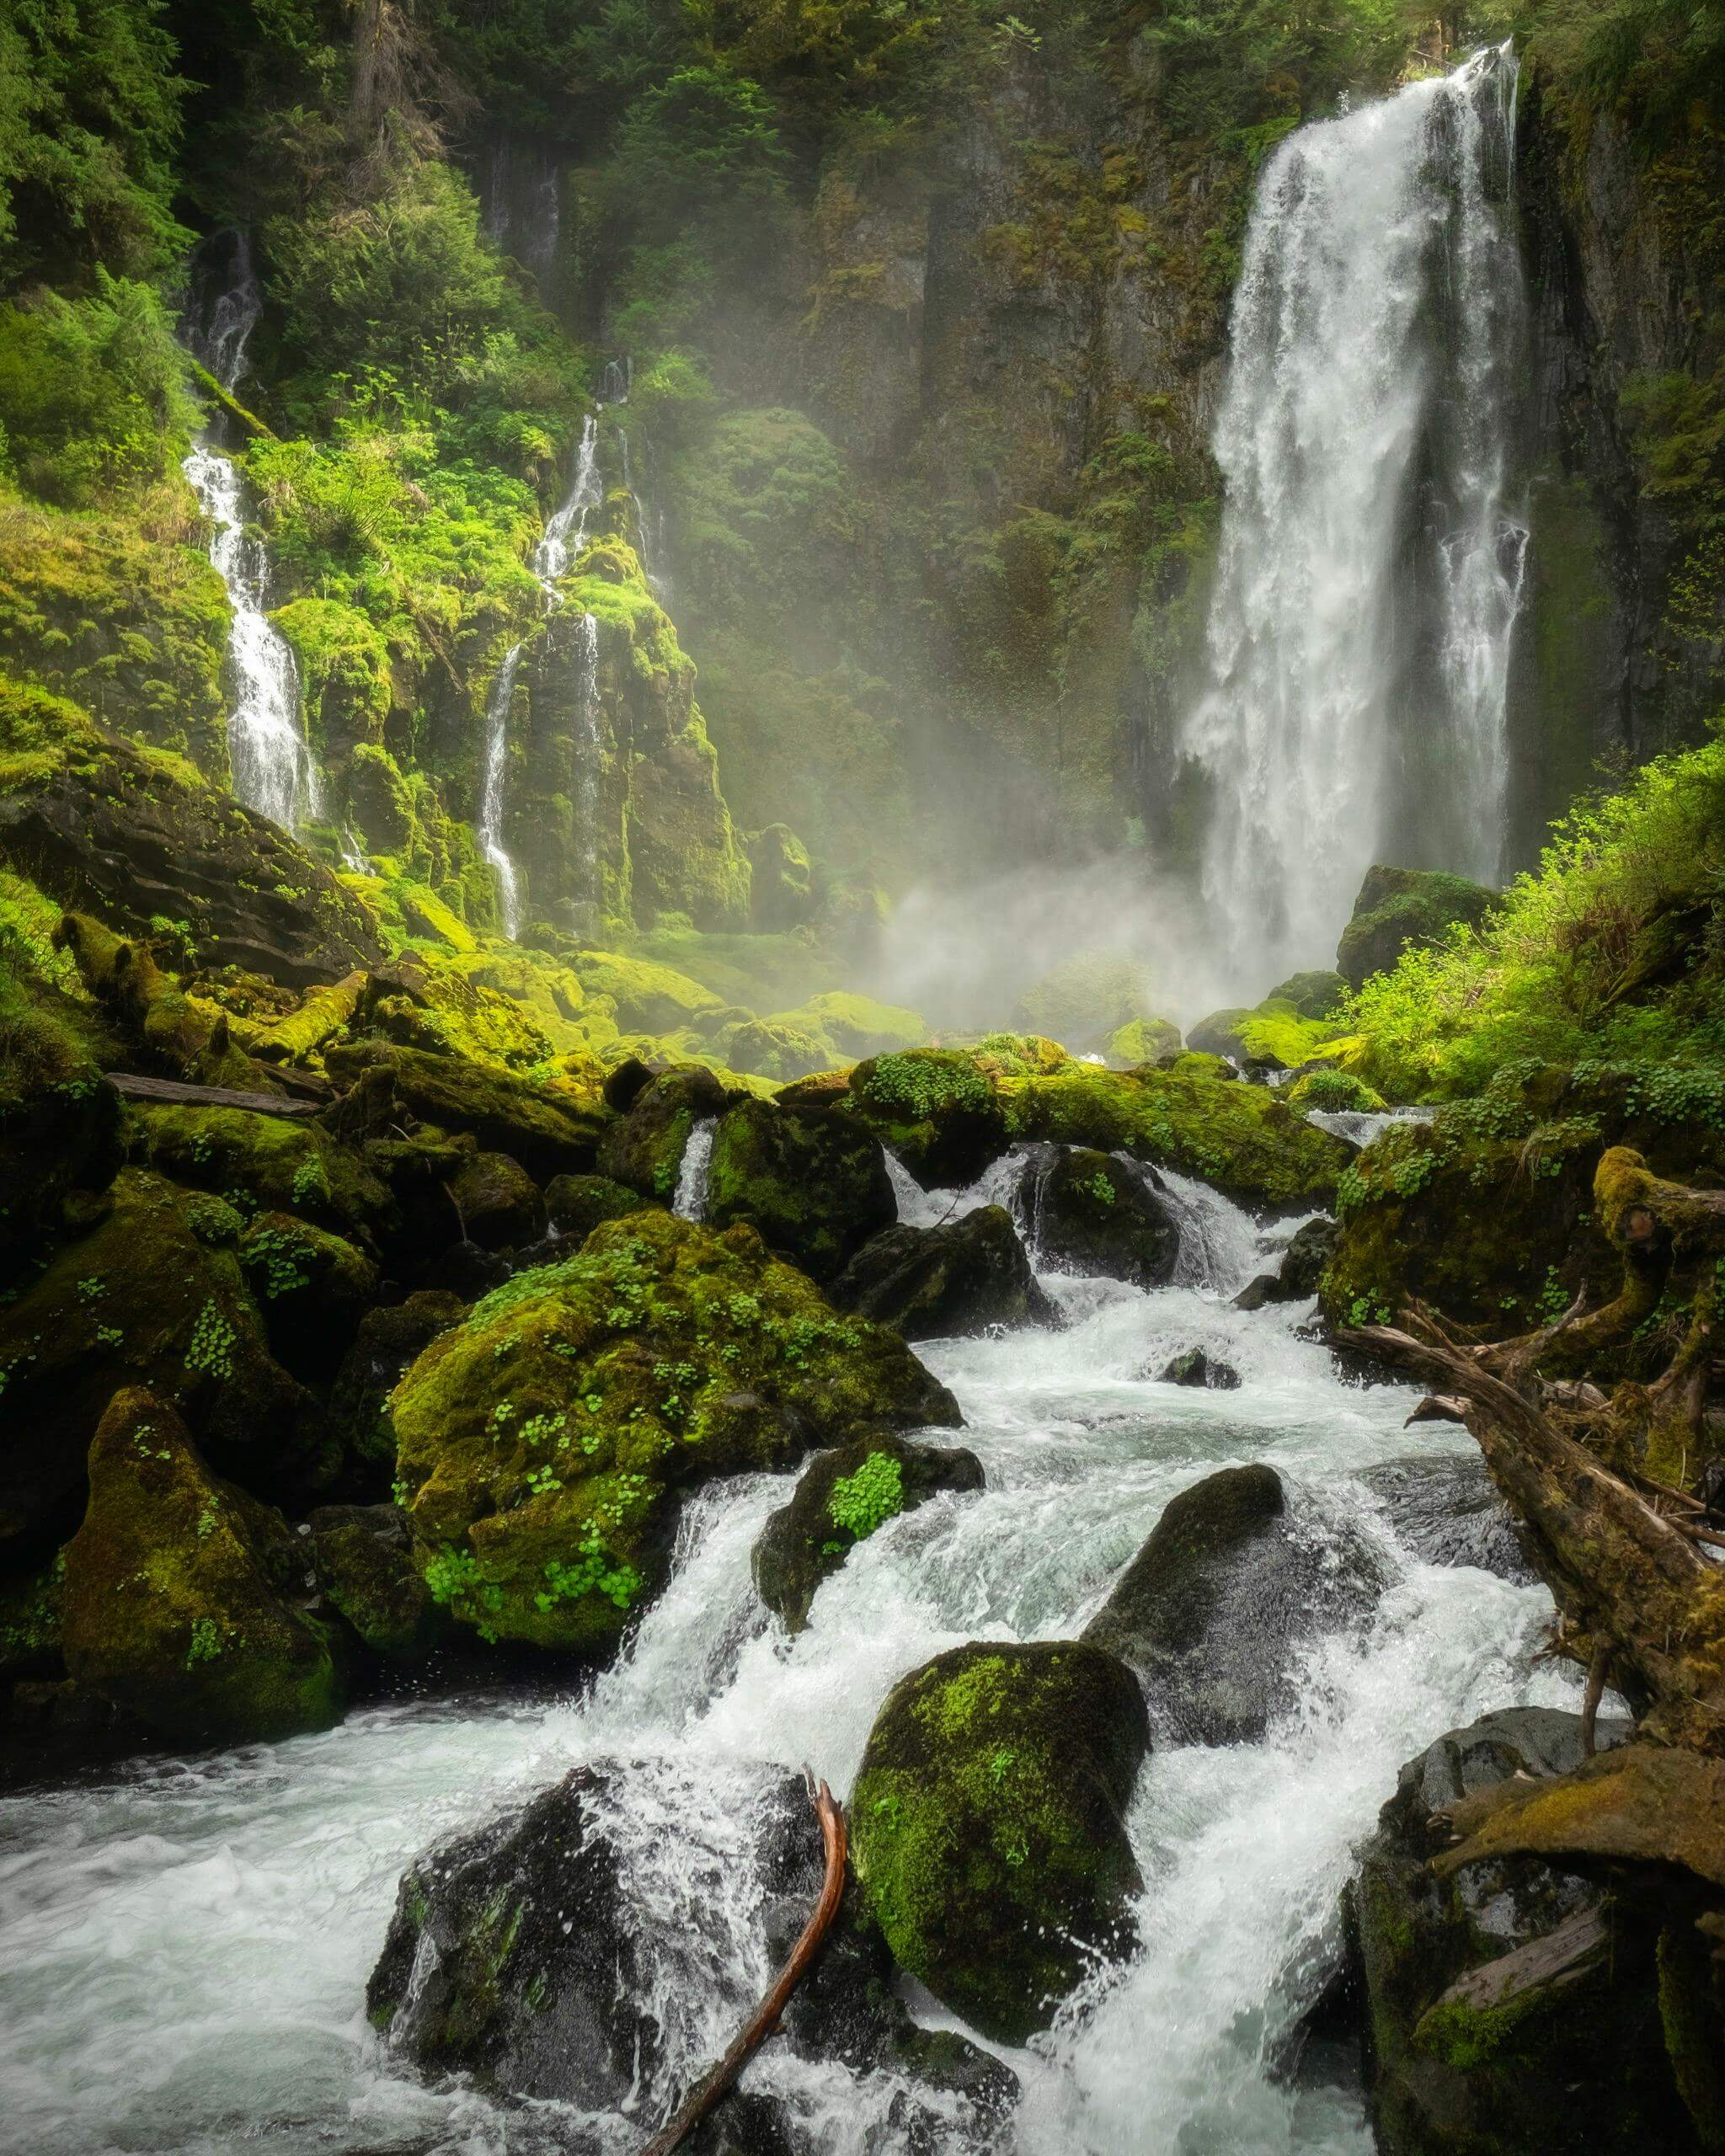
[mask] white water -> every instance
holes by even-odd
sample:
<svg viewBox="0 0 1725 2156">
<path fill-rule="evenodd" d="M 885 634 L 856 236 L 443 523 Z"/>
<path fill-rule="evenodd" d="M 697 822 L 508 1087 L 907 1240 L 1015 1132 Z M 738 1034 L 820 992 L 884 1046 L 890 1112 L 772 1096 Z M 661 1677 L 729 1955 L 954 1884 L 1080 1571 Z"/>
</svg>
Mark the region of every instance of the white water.
<svg viewBox="0 0 1725 2156">
<path fill-rule="evenodd" d="M 697 1223 L 705 1217 L 710 1166 L 718 1118 L 707 1117 L 695 1124 L 686 1144 L 670 1211 L 676 1217 Z"/>
<path fill-rule="evenodd" d="M 1271 156 L 1258 185 L 1233 315 L 1229 373 L 1214 447 L 1226 481 L 1223 526 L 1207 634 L 1209 684 L 1185 723 L 1183 746 L 1212 776 L 1215 804 L 1204 867 L 1204 894 L 1237 980 L 1327 961 L 1368 864 L 1416 852 L 1432 864 L 1495 883 L 1500 872 L 1506 777 L 1505 703 L 1511 643 L 1520 602 L 1526 531 L 1509 492 L 1511 396 L 1525 304 L 1506 194 L 1514 121 L 1515 61 L 1508 45 L 1334 120 L 1300 128 Z"/>
<path fill-rule="evenodd" d="M 578 1699 L 480 1699 L 370 1709 L 327 1735 L 136 1769 L 0 1806 L 0 2102 L 34 2156 L 102 2156 L 116 2148 L 215 2156 L 244 2137 L 298 2156 L 393 2148 L 477 2156 L 576 2146 L 564 2111 L 505 2112 L 470 2092 L 421 2088 L 366 2031 L 360 2003 L 403 1866 L 433 1841 L 588 1758 L 628 1760 L 628 1806 L 617 1819 L 631 1903 L 654 1911 L 660 1943 L 649 1992 L 669 2034 L 670 2068 L 625 2120 L 599 2123 L 606 2151 L 635 2149 L 686 2075 L 718 2051 L 761 1986 L 747 1832 L 774 1772 L 804 1764 L 847 1788 L 879 1700 L 900 1673 L 962 1640 L 1070 1636 L 1095 1610 L 1172 1496 L 1226 1463 L 1267 1459 L 1284 1473 L 1301 1530 L 1336 1547 L 1338 1529 L 1375 1538 L 1390 1582 L 1370 1630 L 1313 1649 L 1297 1710 L 1258 1746 L 1162 1749 L 1145 1767 L 1128 1822 L 1146 1880 L 1140 1955 L 1097 1977 L 1048 2036 L 1009 2057 L 1025 2088 L 1009 2145 L 1027 2156 L 1365 2156 L 1371 2144 L 1355 2091 L 1279 2083 L 1267 2067 L 1330 1966 L 1337 1892 L 1402 1762 L 1445 1729 L 1518 1700 L 1573 1704 L 1575 1689 L 1531 1659 L 1550 1603 L 1482 1573 L 1429 1568 L 1401 1550 L 1355 1476 L 1375 1461 L 1469 1445 L 1452 1430 L 1403 1432 L 1410 1392 L 1348 1388 L 1288 1307 L 1241 1314 L 1225 1299 L 1261 1263 L 1270 1242 L 1215 1193 L 1180 1183 L 1199 1225 L 1182 1283 L 1149 1295 L 1111 1282 L 1049 1278 L 1069 1328 L 932 1346 L 925 1357 L 959 1396 L 988 1486 L 889 1523 L 820 1590 L 808 1631 L 790 1641 L 759 1607 L 749 1578 L 750 1545 L 792 1479 L 753 1476 L 708 1491 L 686 1517 L 672 1580 L 626 1657 Z M 899 2084 L 793 2060 L 770 2044 L 745 2082 L 786 2096 L 820 2156 L 909 2156 L 905 2128 L 888 2117 Z M 1144 1374 L 1191 1346 L 1234 1365 L 1237 1391 L 1163 1387 Z M 975 2145 L 954 2120 L 932 2145 L 961 2153 Z"/>
<path fill-rule="evenodd" d="M 263 543 L 248 530 L 241 478 L 235 463 L 201 435 L 181 466 L 211 528 L 209 558 L 222 578 L 232 611 L 227 658 L 234 700 L 227 723 L 233 792 L 243 803 L 291 830 L 320 811 L 318 775 L 302 730 L 298 680 L 291 651 L 264 611 L 269 571 Z M 217 301 L 200 344 L 204 364 L 230 392 L 244 372 L 246 348 L 263 304 L 243 235 L 236 242 L 234 281 Z"/>
</svg>

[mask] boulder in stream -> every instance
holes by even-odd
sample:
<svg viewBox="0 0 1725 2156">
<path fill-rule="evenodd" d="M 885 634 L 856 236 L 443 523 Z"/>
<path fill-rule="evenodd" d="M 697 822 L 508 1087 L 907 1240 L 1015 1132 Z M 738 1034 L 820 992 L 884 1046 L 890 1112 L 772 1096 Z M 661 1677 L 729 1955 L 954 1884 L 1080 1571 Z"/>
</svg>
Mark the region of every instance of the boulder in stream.
<svg viewBox="0 0 1725 2156">
<path fill-rule="evenodd" d="M 898 1963 L 987 2037 L 1016 2044 L 1046 2026 L 1092 1959 L 1128 1950 L 1134 1938 L 1133 1899 L 1142 1886 L 1123 1819 L 1150 1738 L 1144 1703 L 1132 1673 L 1113 1656 L 1086 1643 L 971 1644 L 943 1654 L 900 1680 L 876 1716 L 851 1804 L 852 1860 L 866 1905 Z"/>
<path fill-rule="evenodd" d="M 1398 1539 L 1425 1562 L 1441 1566 L 1474 1566 L 1518 1584 L 1534 1584 L 1538 1576 L 1528 1559 L 1514 1514 L 1493 1483 L 1482 1459 L 1477 1455 L 1445 1454 L 1389 1461 L 1365 1470 L 1358 1479 L 1381 1500 Z"/>
<path fill-rule="evenodd" d="M 686 1065 L 665 1071 L 633 1096 L 626 1114 L 607 1129 L 600 1145 L 596 1164 L 599 1175 L 648 1199 L 668 1204 L 675 1193 L 684 1150 L 697 1123 L 721 1114 L 728 1099 L 722 1082 L 702 1065 Z"/>
<path fill-rule="evenodd" d="M 890 1327 L 909 1341 L 976 1335 L 993 1327 L 1058 1324 L 1060 1312 L 1039 1283 L 1008 1212 L 1001 1206 L 983 1206 L 954 1220 L 928 1228 L 900 1224 L 878 1235 L 852 1259 L 831 1289 L 837 1305 Z"/>
<path fill-rule="evenodd" d="M 858 1065 L 850 1075 L 845 1107 L 889 1149 L 922 1187 L 930 1190 L 967 1187 L 1008 1149 L 1007 1115 L 993 1083 L 972 1057 L 958 1050 L 915 1049 L 873 1057 Z"/>
<path fill-rule="evenodd" d="M 1195 1348 L 1178 1353 L 1160 1371 L 1156 1381 L 1192 1389 L 1236 1390 L 1242 1382 L 1237 1370 L 1224 1361 L 1211 1358 L 1204 1349 Z"/>
<path fill-rule="evenodd" d="M 1165 1285 L 1172 1277 L 1181 1246 L 1178 1219 L 1161 1195 L 1163 1186 L 1154 1168 L 1131 1163 L 1092 1148 L 1044 1146 L 1032 1152 L 1026 1171 L 1026 1196 L 1038 1254 L 1044 1263 L 1064 1273 L 1118 1278 L 1146 1289 Z"/>
<path fill-rule="evenodd" d="M 1158 1739 L 1206 1745 L 1254 1742 L 1263 1736 L 1273 1715 L 1292 1701 L 1295 1665 L 1301 1646 L 1322 1632 L 1364 1620 L 1383 1584 L 1379 1567 L 1363 1542 L 1322 1535 L 1314 1523 L 1290 1519 L 1280 1476 L 1257 1464 L 1220 1470 L 1173 1499 L 1082 1637 L 1128 1662 L 1143 1681 Z"/>
<path fill-rule="evenodd" d="M 717 1230 L 746 1221 L 769 1246 L 820 1283 L 832 1281 L 873 1238 L 896 1221 L 897 1206 L 882 1147 L 876 1139 L 849 1117 L 831 1109 L 787 1107 L 761 1100 L 747 1100 L 732 1107 L 720 1118 L 713 1135 L 704 1218 Z"/>
<path fill-rule="evenodd" d="M 1542 1780 L 1571 1773 L 1581 1762 L 1579 1717 L 1557 1710 L 1525 1707 L 1499 1711 L 1443 1737 L 1404 1768 L 1347 1895 L 1348 1925 L 1367 2002 L 1369 2087 L 1378 2148 L 1391 2156 L 1627 2156 L 1696 2151 L 1704 2147 L 1679 2096 L 1660 2013 L 1669 1961 L 1658 1918 L 1635 1897 L 1527 1856 L 1483 1860 L 1439 1879 L 1430 1861 L 1454 1841 L 1448 1815 L 1461 1801 L 1517 1776 Z M 1600 1746 L 1622 1742 L 1628 1726 L 1601 1721 Z"/>
<path fill-rule="evenodd" d="M 921 1444 L 884 1431 L 822 1454 L 804 1470 L 789 1503 L 769 1516 L 754 1547 L 753 1575 L 761 1598 L 795 1632 L 805 1629 L 809 1606 L 822 1581 L 843 1564 L 850 1551 L 889 1519 L 918 1508 L 943 1491 L 973 1492 L 985 1485 L 981 1463 L 969 1449 Z"/>
</svg>

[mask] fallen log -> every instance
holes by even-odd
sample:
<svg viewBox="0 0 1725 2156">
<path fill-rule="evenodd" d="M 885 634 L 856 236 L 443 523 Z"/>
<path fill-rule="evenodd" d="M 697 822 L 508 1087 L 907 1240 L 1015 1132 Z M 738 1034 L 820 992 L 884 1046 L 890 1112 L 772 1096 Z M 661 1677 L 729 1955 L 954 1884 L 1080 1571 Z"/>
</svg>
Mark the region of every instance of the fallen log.
<svg viewBox="0 0 1725 2156">
<path fill-rule="evenodd" d="M 737 2038 L 686 2100 L 671 2121 L 644 2148 L 640 2156 L 670 2156 L 728 2091 L 755 2052 L 776 2030 L 788 2001 L 814 1961 L 836 1915 L 844 1888 L 847 1834 L 842 1810 L 823 1780 L 813 1790 L 813 1805 L 821 1826 L 825 1852 L 825 1876 L 820 1897 L 782 1970 Z"/>
<path fill-rule="evenodd" d="M 274 1094 L 201 1086 L 131 1073 L 107 1072 L 107 1081 L 124 1097 L 180 1104 L 238 1109 L 282 1117 L 304 1117 L 318 1113 L 320 1102 Z"/>
</svg>

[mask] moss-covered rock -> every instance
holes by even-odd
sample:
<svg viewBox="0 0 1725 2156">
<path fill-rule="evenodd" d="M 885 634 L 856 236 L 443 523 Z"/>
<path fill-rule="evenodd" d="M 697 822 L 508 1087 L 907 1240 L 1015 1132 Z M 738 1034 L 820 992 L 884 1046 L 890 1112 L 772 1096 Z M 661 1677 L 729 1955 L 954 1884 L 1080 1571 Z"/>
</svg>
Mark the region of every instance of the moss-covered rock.
<svg viewBox="0 0 1725 2156">
<path fill-rule="evenodd" d="M 1133 1069 L 1157 1063 L 1178 1053 L 1183 1044 L 1180 1028 L 1171 1021 L 1159 1018 L 1135 1019 L 1109 1034 L 1102 1049 L 1110 1068 Z"/>
<path fill-rule="evenodd" d="M 238 1245 L 241 1268 L 264 1320 L 271 1349 L 286 1368 L 310 1382 L 332 1379 L 355 1338 L 361 1318 L 377 1293 L 380 1276 L 377 1263 L 342 1238 L 289 1213 L 262 1213 L 248 1225 Z"/>
<path fill-rule="evenodd" d="M 387 1401 L 405 1372 L 432 1340 L 462 1321 L 467 1306 L 457 1295 L 446 1291 L 420 1289 L 398 1303 L 374 1306 L 365 1313 L 331 1391 L 330 1412 L 344 1450 L 344 1481 L 367 1496 L 382 1496 L 392 1487 L 396 1464 L 394 1433 L 387 1412 Z"/>
<path fill-rule="evenodd" d="M 721 1081 L 702 1065 L 685 1065 L 664 1072 L 636 1096 L 625 1118 L 607 1128 L 597 1156 L 600 1174 L 651 1201 L 668 1203 L 676 1189 L 684 1151 L 697 1123 L 722 1114 L 728 1097 Z"/>
<path fill-rule="evenodd" d="M 788 825 L 777 822 L 746 837 L 745 848 L 750 868 L 750 921 L 760 931 L 773 934 L 794 928 L 809 918 L 815 903 L 810 860 L 807 849 Z"/>
<path fill-rule="evenodd" d="M 739 1225 L 720 1235 L 652 1208 L 595 1229 L 578 1257 L 520 1276 L 480 1303 L 462 1325 L 431 1342 L 391 1399 L 402 1495 L 420 1540 L 433 1551 L 427 1579 L 460 1621 L 484 1636 L 589 1654 L 612 1647 L 634 1609 L 662 1582 L 677 1497 L 715 1476 L 791 1465 L 810 1444 L 840 1444 L 859 1428 L 956 1422 L 957 1406 L 895 1336 L 836 1315 L 804 1277 L 770 1257 L 752 1230 Z"/>
<path fill-rule="evenodd" d="M 61 1549 L 33 1567 L 0 1579 L 0 1686 L 31 1679 L 56 1680 L 63 1674 L 62 1633 L 65 1569 L 65 1554 Z"/>
<path fill-rule="evenodd" d="M 366 1650 L 389 1661 L 412 1663 L 425 1660 L 449 1630 L 448 1620 L 431 1594 L 406 1516 L 393 1503 L 321 1507 L 309 1516 L 312 1561 L 321 1592 Z"/>
<path fill-rule="evenodd" d="M 573 1241 L 583 1241 L 601 1223 L 622 1217 L 652 1202 L 626 1186 L 603 1176 L 558 1176 L 546 1187 L 545 1198 L 549 1232 Z"/>
<path fill-rule="evenodd" d="M 1010 1214 L 1002 1206 L 987 1206 L 933 1227 L 897 1225 L 876 1235 L 850 1262 L 830 1291 L 838 1305 L 890 1327 L 911 1341 L 979 1334 L 995 1326 L 1056 1324 L 1058 1310 L 1039 1283 Z"/>
<path fill-rule="evenodd" d="M 360 1150 L 335 1141 L 316 1121 L 228 1107 L 145 1102 L 133 1110 L 134 1157 L 179 1183 L 222 1197 L 247 1219 L 258 1212 L 289 1213 L 334 1232 L 373 1254 L 387 1246 L 398 1230 L 398 1210 L 389 1187 Z"/>
<path fill-rule="evenodd" d="M 1158 1022 L 1150 978 L 1138 961 L 1105 952 L 1089 952 L 1070 958 L 1023 992 L 1014 1011 L 1012 1023 L 1026 1033 L 1050 1038 L 1080 1054 L 1103 1049 L 1109 1037 L 1135 1022 Z"/>
<path fill-rule="evenodd" d="M 1343 931 L 1337 955 L 1337 969 L 1351 988 L 1358 990 L 1370 975 L 1391 969 L 1403 949 L 1442 942 L 1454 926 L 1476 926 L 1494 903 L 1496 894 L 1463 878 L 1440 873 L 1375 865 L 1367 871 L 1348 925 Z"/>
<path fill-rule="evenodd" d="M 904 1007 L 889 1006 L 855 992 L 830 991 L 811 996 L 793 1009 L 775 1014 L 767 1022 L 784 1024 L 820 1039 L 828 1047 L 830 1064 L 845 1064 L 913 1047 L 927 1038 L 929 1028 L 918 1013 Z"/>
<path fill-rule="evenodd" d="M 1300 1018 L 1310 1020 L 1326 1020 L 1339 1009 L 1348 993 L 1348 983 L 1338 971 L 1311 970 L 1295 974 L 1272 990 L 1266 1001 L 1287 1004 Z"/>
<path fill-rule="evenodd" d="M 770 1247 L 819 1282 L 832 1282 L 868 1241 L 896 1221 L 897 1206 L 880 1144 L 852 1119 L 833 1110 L 792 1108 L 762 1101 L 745 1101 L 727 1110 L 713 1134 L 705 1217 L 717 1229 L 746 1221 Z"/>
<path fill-rule="evenodd" d="M 1381 1113 L 1387 1105 L 1381 1096 L 1353 1072 L 1327 1069 L 1306 1072 L 1288 1086 L 1284 1097 L 1290 1107 L 1300 1111 L 1368 1114 Z"/>
<path fill-rule="evenodd" d="M 1124 1162 L 1112 1155 L 1082 1147 L 1048 1146 L 1036 1149 L 1026 1165 L 1028 1209 L 1035 1224 L 1039 1262 L 1061 1273 L 1123 1279 L 1146 1289 L 1165 1285 L 1172 1277 L 1181 1246 L 1178 1220 L 1159 1194 L 1160 1183 L 1153 1171 Z"/>
<path fill-rule="evenodd" d="M 851 1550 L 891 1518 L 919 1508 L 941 1492 L 974 1492 L 984 1486 L 984 1470 L 974 1453 L 961 1448 L 937 1448 L 881 1431 L 820 1455 L 804 1470 L 790 1502 L 768 1518 L 752 1550 L 753 1577 L 761 1598 L 793 1634 L 805 1628 L 810 1605 L 822 1581 L 842 1565 Z"/>
<path fill-rule="evenodd" d="M 270 1355 L 263 1324 L 243 1277 L 235 1247 L 243 1225 L 235 1210 L 219 1200 L 189 1193 L 149 1171 L 126 1168 L 115 1179 L 99 1217 L 56 1251 L 37 1283 L 0 1314 L 0 1543 L 40 1533 L 74 1516 L 83 1490 L 85 1453 L 103 1411 L 117 1388 L 143 1384 L 180 1411 L 219 1464 L 261 1491 L 285 1497 L 314 1492 L 335 1467 L 334 1439 L 307 1393 Z"/>
<path fill-rule="evenodd" d="M 1120 1952 L 1133 1939 L 1131 1903 L 1141 1883 L 1122 1821 L 1149 1738 L 1143 1702 L 1133 1674 L 1110 1655 L 1078 1643 L 971 1646 L 942 1655 L 903 1679 L 887 1697 L 871 1732 L 851 1804 L 852 1862 L 867 1904 L 899 1964 L 988 2037 L 1017 2044 L 1046 2025 L 1096 1953 Z"/>
<path fill-rule="evenodd" d="M 208 1472 L 170 1403 L 147 1389 L 129 1386 L 115 1396 L 88 1449 L 89 1499 L 83 1524 L 65 1551 L 64 1651 L 69 1674 L 177 1742 L 232 1743 L 274 1739 L 328 1726 L 341 1713 L 342 1684 L 326 1630 L 294 1606 L 289 1585 L 304 1565 L 281 1518 Z"/>
<path fill-rule="evenodd" d="M 580 949 L 572 954 L 569 963 L 589 996 L 607 999 L 613 1007 L 620 1032 L 659 1036 L 673 1033 L 724 1008 L 725 999 L 685 974 L 655 961 L 598 950 Z"/>
<path fill-rule="evenodd" d="M 1328 1204 L 1353 1150 L 1289 1109 L 1271 1090 L 1212 1075 L 1214 1067 L 1192 1058 L 1170 1069 L 1117 1073 L 1076 1064 L 1055 1075 L 1010 1082 L 1003 1090 L 1012 1137 L 1088 1146 L 1103 1153 L 1123 1150 L 1140 1160 L 1201 1178 L 1243 1203 L 1286 1212 Z"/>
<path fill-rule="evenodd" d="M 866 1060 L 850 1075 L 848 1107 L 927 1189 L 967 1186 L 1007 1148 L 1007 1118 L 994 1082 L 979 1067 L 975 1058 L 961 1052 L 923 1049 L 885 1054 Z"/>
<path fill-rule="evenodd" d="M 508 1154 L 537 1180 L 593 1170 L 604 1123 L 600 1113 L 569 1088 L 539 1084 L 462 1056 L 435 1054 L 371 1041 L 330 1049 L 325 1059 L 332 1075 L 350 1086 L 364 1081 L 366 1092 L 340 1123 L 344 1134 L 369 1134 L 414 1118 L 444 1131 L 467 1133 L 485 1150 Z"/>
<path fill-rule="evenodd" d="M 547 1206 L 536 1183 L 509 1154 L 477 1150 L 466 1155 L 458 1171 L 447 1186 L 451 1199 L 461 1220 L 464 1239 L 491 1251 L 520 1248 L 542 1240 L 547 1227 Z"/>
<path fill-rule="evenodd" d="M 61 990 L 32 976 L 5 937 L 0 915 L 0 1286 L 14 1281 L 57 1225 L 67 1195 L 104 1189 L 122 1159 L 120 1099 L 104 1077 L 96 1052 L 99 1031 L 89 1015 Z"/>
<path fill-rule="evenodd" d="M 1379 2147 L 1407 2156 L 1558 2156 L 1582 2148 L 1624 2156 L 1645 2148 L 1699 2149 L 1677 2090 L 1661 2027 L 1657 1955 L 1660 1926 L 1628 1896 L 1613 1896 L 1564 1869 L 1514 1857 L 1471 1865 L 1449 1879 L 1434 1879 L 1430 1859 L 1452 1841 L 1450 1812 L 1508 1782 L 1535 1788 L 1575 1769 L 1581 1758 L 1579 1718 L 1549 1710 L 1509 1709 L 1445 1735 L 1405 1767 L 1348 1891 L 1349 1930 L 1358 1955 L 1368 2018 L 1370 2103 Z M 1601 1742 L 1621 1742 L 1626 1726 L 1601 1722 Z"/>
<path fill-rule="evenodd" d="M 1338 1550 L 1288 1520 L 1282 1481 L 1273 1468 L 1255 1465 L 1220 1470 L 1176 1497 L 1082 1636 L 1128 1663 L 1144 1682 L 1157 1737 L 1197 1743 L 1251 1742 L 1261 1738 L 1273 1714 L 1291 1702 L 1291 1678 L 1300 1646 L 1316 1633 L 1362 1619 L 1382 1585 L 1381 1577 L 1362 1544 Z"/>
<path fill-rule="evenodd" d="M 830 1070 L 848 1060 L 834 1048 L 825 1033 L 787 1018 L 764 1020 L 743 1018 L 724 1025 L 711 1037 L 712 1049 L 730 1066 L 781 1083 Z"/>
</svg>

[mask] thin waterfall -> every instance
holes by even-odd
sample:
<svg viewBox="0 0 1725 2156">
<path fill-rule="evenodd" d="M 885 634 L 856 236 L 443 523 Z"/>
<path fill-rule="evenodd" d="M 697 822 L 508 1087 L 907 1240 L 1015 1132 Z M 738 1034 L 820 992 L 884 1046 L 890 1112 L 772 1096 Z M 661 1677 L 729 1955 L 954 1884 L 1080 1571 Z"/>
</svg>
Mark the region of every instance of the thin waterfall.
<svg viewBox="0 0 1725 2156">
<path fill-rule="evenodd" d="M 587 896 L 595 907 L 602 897 L 599 841 L 600 800 L 600 762 L 602 753 L 598 670 L 600 653 L 597 620 L 590 612 L 583 612 L 576 624 L 579 663 L 575 735 L 575 802 Z"/>
<path fill-rule="evenodd" d="M 1232 973 L 1270 978 L 1323 958 L 1345 921 L 1365 869 L 1376 858 L 1418 859 L 1491 882 L 1500 874 L 1507 772 L 1505 713 L 1511 643 L 1521 602 L 1527 529 L 1511 494 L 1514 388 L 1526 307 L 1510 217 L 1516 61 L 1507 43 L 1381 102 L 1295 131 L 1274 153 L 1259 180 L 1233 318 L 1229 371 L 1215 441 L 1226 502 L 1207 636 L 1208 686 L 1187 717 L 1181 745 L 1210 776 L 1214 806 L 1204 867 L 1204 896 Z"/>
<path fill-rule="evenodd" d="M 291 650 L 264 611 L 269 578 L 264 547 L 248 526 L 240 474 L 233 461 L 216 448 L 207 432 L 200 435 L 181 466 L 211 528 L 209 558 L 222 578 L 232 611 L 227 654 L 234 696 L 227 731 L 233 792 L 245 804 L 291 830 L 321 813 L 319 777 L 302 729 L 298 679 Z M 214 377 L 230 394 L 244 373 L 246 347 L 263 307 L 246 237 L 236 235 L 232 280 L 216 301 L 193 348 Z"/>
</svg>

